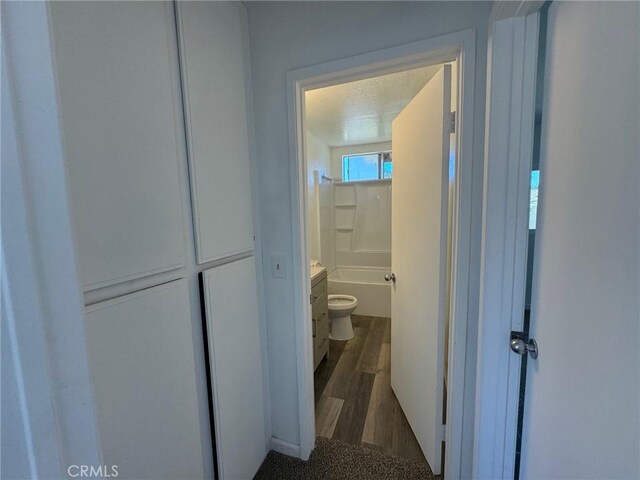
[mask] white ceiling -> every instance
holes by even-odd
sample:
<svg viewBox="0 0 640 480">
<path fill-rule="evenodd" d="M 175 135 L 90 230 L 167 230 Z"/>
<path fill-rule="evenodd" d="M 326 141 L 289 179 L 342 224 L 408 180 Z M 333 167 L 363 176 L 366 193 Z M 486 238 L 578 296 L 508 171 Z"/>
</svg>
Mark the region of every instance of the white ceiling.
<svg viewBox="0 0 640 480">
<path fill-rule="evenodd" d="M 438 70 L 441 65 L 435 65 L 376 77 L 309 91 L 305 95 L 307 129 L 313 134 L 329 146 L 342 146 L 391 141 L 391 122 Z"/>
</svg>

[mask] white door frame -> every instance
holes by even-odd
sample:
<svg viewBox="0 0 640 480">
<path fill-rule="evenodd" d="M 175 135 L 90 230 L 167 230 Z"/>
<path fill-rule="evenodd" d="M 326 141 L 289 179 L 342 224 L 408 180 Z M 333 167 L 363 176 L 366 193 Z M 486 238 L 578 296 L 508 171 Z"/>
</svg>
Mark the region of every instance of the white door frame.
<svg viewBox="0 0 640 480">
<path fill-rule="evenodd" d="M 471 232 L 474 86 L 475 74 L 475 29 L 430 38 L 425 40 L 295 70 L 287 73 L 287 88 L 291 173 L 290 179 L 292 206 L 292 244 L 294 253 L 292 269 L 295 292 L 295 326 L 299 421 L 300 457 L 307 460 L 315 444 L 315 417 L 312 352 L 311 309 L 308 300 L 310 294 L 306 215 L 306 166 L 304 138 L 304 92 L 308 90 L 419 67 L 458 60 L 458 72 L 456 188 L 454 198 L 452 265 L 452 283 L 447 407 L 448 419 L 445 467 L 447 477 L 459 479 L 462 457 L 471 453 L 462 451 L 463 437 L 471 436 L 472 432 L 463 430 L 463 418 L 474 413 L 464 410 L 464 405 L 473 405 L 473 399 L 464 400 L 474 388 L 466 388 L 465 373 L 466 362 L 476 360 L 467 356 L 467 335 Z"/>
<path fill-rule="evenodd" d="M 514 478 L 515 455 L 521 357 L 509 351 L 510 330 L 522 331 L 525 296 L 530 184 L 530 175 L 533 153 L 539 32 L 539 11 L 544 2 L 536 1 L 504 2 L 495 4 L 489 23 L 489 37 L 487 59 L 487 81 L 482 250 L 479 309 L 478 355 L 475 412 L 473 478 Z"/>
</svg>

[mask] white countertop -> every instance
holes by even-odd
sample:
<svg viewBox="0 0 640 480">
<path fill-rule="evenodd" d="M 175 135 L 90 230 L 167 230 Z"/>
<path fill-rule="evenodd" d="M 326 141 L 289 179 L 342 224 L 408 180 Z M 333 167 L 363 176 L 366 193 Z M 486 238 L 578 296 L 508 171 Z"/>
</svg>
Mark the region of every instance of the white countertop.
<svg viewBox="0 0 640 480">
<path fill-rule="evenodd" d="M 312 282 L 320 275 L 324 272 L 326 272 L 326 267 L 320 265 L 318 266 L 313 266 L 310 268 L 310 272 L 311 282 Z"/>
</svg>

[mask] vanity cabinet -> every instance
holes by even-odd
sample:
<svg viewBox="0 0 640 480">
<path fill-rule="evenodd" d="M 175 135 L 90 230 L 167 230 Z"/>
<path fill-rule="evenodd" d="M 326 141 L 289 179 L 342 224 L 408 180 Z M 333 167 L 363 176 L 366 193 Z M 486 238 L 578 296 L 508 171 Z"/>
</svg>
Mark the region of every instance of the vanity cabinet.
<svg viewBox="0 0 640 480">
<path fill-rule="evenodd" d="M 328 357 L 329 353 L 329 330 L 327 273 L 325 271 L 312 279 L 311 292 L 312 314 L 313 356 L 315 370 L 325 355 Z"/>
</svg>

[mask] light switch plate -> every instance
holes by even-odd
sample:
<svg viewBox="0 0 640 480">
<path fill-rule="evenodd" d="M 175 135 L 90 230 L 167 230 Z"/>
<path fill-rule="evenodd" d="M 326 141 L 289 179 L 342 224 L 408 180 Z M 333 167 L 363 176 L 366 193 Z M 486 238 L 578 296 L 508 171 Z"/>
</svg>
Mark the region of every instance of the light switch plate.
<svg viewBox="0 0 640 480">
<path fill-rule="evenodd" d="M 286 267 L 285 256 L 282 254 L 271 254 L 271 267 L 272 277 L 277 278 L 286 278 Z"/>
</svg>

